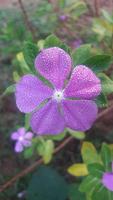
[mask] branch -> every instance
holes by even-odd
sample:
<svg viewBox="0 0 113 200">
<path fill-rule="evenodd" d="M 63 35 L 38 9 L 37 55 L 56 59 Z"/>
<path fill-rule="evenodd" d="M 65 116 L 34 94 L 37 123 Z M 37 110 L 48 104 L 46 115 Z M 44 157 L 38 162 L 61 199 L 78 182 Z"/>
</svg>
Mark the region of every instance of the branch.
<svg viewBox="0 0 113 200">
<path fill-rule="evenodd" d="M 95 16 L 98 17 L 100 13 L 100 0 L 94 0 L 95 13 Z"/>
<path fill-rule="evenodd" d="M 33 163 L 33 164 L 22 171 L 15 176 L 4 184 L 4 185 L 1 186 L 0 191 L 1 192 L 2 192 L 9 187 L 15 183 L 18 179 L 23 177 L 27 174 L 32 171 L 37 167 L 43 163 L 43 159 L 42 158 L 40 159 Z M 54 154 L 58 153 L 58 152 L 64 148 L 68 143 L 72 141 L 72 139 L 74 139 L 71 135 L 70 137 L 66 138 L 59 146 L 55 148 Z M 111 107 L 108 108 L 103 111 L 100 112 L 97 118 L 98 121 L 100 119 L 107 114 L 112 110 L 113 110 L 113 105 L 112 103 Z"/>
<path fill-rule="evenodd" d="M 27 28 L 31 33 L 34 40 L 34 42 L 36 38 L 35 35 L 34 30 L 32 26 L 30 21 L 29 20 L 28 14 L 27 13 L 24 7 L 24 5 L 22 1 L 23 0 L 18 0 L 19 5 L 23 15 L 24 22 Z"/>
</svg>

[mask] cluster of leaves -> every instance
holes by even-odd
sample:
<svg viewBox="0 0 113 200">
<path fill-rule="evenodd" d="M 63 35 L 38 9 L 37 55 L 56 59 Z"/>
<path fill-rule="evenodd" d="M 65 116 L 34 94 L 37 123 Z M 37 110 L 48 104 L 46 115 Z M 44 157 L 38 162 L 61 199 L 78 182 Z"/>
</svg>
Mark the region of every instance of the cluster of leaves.
<svg viewBox="0 0 113 200">
<path fill-rule="evenodd" d="M 93 20 L 93 24 L 92 29 L 94 33 L 95 33 L 97 37 L 96 38 L 98 43 L 102 42 L 106 48 L 106 51 L 112 54 L 113 50 L 113 15 L 112 15 L 107 11 L 103 9 L 101 13 L 102 13 L 102 16 L 99 18 L 94 18 Z"/>
<path fill-rule="evenodd" d="M 79 188 L 80 192 L 82 192 L 86 194 L 86 199 L 89 200 L 97 200 L 101 199 L 102 200 L 109 199 L 109 200 L 113 198 L 113 192 L 110 191 L 105 188 L 102 184 L 102 177 L 105 171 L 106 172 L 112 172 L 111 165 L 112 160 L 113 162 L 113 145 L 108 145 L 104 143 L 102 144 L 101 151 L 98 153 L 96 149 L 92 143 L 88 142 L 84 142 L 82 146 L 81 151 L 82 158 L 84 163 L 82 165 L 81 163 L 72 165 L 68 170 L 69 173 L 76 176 L 86 176 L 83 180 Z"/>
</svg>

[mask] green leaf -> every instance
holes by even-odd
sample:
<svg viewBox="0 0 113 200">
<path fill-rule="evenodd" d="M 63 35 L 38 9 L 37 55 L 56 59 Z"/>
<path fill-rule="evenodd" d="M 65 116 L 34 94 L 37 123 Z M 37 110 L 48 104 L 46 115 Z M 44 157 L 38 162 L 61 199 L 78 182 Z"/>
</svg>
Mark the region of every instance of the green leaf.
<svg viewBox="0 0 113 200">
<path fill-rule="evenodd" d="M 52 140 L 47 140 L 45 143 L 44 147 L 43 158 L 45 164 L 47 164 L 51 161 L 54 150 L 54 144 Z"/>
<path fill-rule="evenodd" d="M 57 37 L 53 34 L 49 36 L 45 39 L 44 47 L 46 48 L 53 47 L 60 47 L 58 46 L 62 43 L 61 42 L 58 37 Z"/>
<path fill-rule="evenodd" d="M 73 131 L 73 130 L 68 128 L 69 132 L 69 134 L 76 138 L 76 139 L 83 140 L 85 137 L 85 133 L 83 132 L 77 131 Z"/>
<path fill-rule="evenodd" d="M 81 200 L 85 200 L 85 195 L 79 191 L 79 185 L 77 184 L 72 184 L 70 185 L 69 186 L 69 200 L 78 200 L 76 199 Z"/>
<path fill-rule="evenodd" d="M 91 45 L 89 44 L 84 44 L 86 45 L 82 45 L 73 52 L 72 55 L 74 66 L 76 66 L 76 65 L 84 63 L 89 56 L 90 58 L 91 52 Z"/>
<path fill-rule="evenodd" d="M 66 200 L 66 199 L 68 195 L 68 186 L 64 179 L 53 169 L 49 167 L 43 166 L 41 166 L 33 175 L 28 187 L 27 194 L 27 200 Z"/>
<path fill-rule="evenodd" d="M 83 161 L 87 164 L 93 163 L 96 162 L 100 162 L 99 156 L 96 150 L 96 149 L 92 143 L 88 142 L 85 141 L 85 143 L 84 141 L 81 149 L 81 153 Z"/>
<path fill-rule="evenodd" d="M 27 148 L 24 150 L 24 157 L 27 159 L 31 157 L 32 157 L 33 153 L 33 149 L 32 146 Z"/>
<path fill-rule="evenodd" d="M 107 97 L 102 93 L 96 98 L 96 100 L 95 101 L 98 107 L 103 108 L 103 107 L 107 107 L 108 105 Z"/>
<path fill-rule="evenodd" d="M 19 52 L 16 56 L 17 59 L 19 63 L 21 71 L 23 74 L 31 73 L 31 71 L 25 60 L 24 56 L 22 52 Z"/>
<path fill-rule="evenodd" d="M 103 73 L 99 73 L 98 76 L 101 80 L 102 85 L 102 89 L 103 93 L 107 95 L 113 92 L 113 82 L 108 76 Z"/>
<path fill-rule="evenodd" d="M 91 68 L 96 72 L 101 71 L 108 69 L 111 62 L 111 56 L 109 55 L 95 55 L 97 56 L 93 56 L 88 59 L 84 62 L 81 64 L 83 64 Z"/>
<path fill-rule="evenodd" d="M 87 7 L 85 2 L 81 0 L 82 1 L 75 1 L 71 4 L 67 5 L 69 6 L 64 9 L 65 12 L 70 14 L 72 16 L 76 18 L 74 19 L 76 19 L 87 11 Z"/>
<path fill-rule="evenodd" d="M 89 164 L 88 167 L 87 165 L 89 174 L 93 176 L 98 178 L 102 178 L 102 176 L 104 172 L 105 171 L 104 166 L 100 165 L 102 164 L 96 163 L 91 163 L 93 164 Z"/>
<path fill-rule="evenodd" d="M 66 132 L 64 130 L 64 132 L 57 135 L 52 135 L 44 136 L 45 139 L 55 140 L 56 141 L 60 141 L 66 136 Z"/>
<path fill-rule="evenodd" d="M 11 86 L 7 87 L 3 94 L 4 95 L 2 96 L 7 95 L 11 94 L 15 92 L 15 84 L 12 84 L 14 85 L 9 85 Z"/>
<path fill-rule="evenodd" d="M 104 143 L 102 144 L 101 153 L 101 158 L 103 163 L 106 170 L 109 170 L 110 168 L 110 163 L 112 160 L 111 155 L 111 151 L 109 147 L 106 143 Z"/>
<path fill-rule="evenodd" d="M 113 24 L 113 16 L 109 14 L 106 10 L 104 10 L 103 8 L 102 13 L 104 17 L 109 23 Z"/>
<path fill-rule="evenodd" d="M 86 164 L 82 163 L 76 163 L 78 164 L 74 164 L 68 168 L 68 173 L 70 173 L 72 175 L 77 177 L 84 176 L 88 175 L 88 172 Z"/>
<path fill-rule="evenodd" d="M 45 39 L 44 46 L 44 48 L 57 47 L 61 48 L 62 49 L 68 53 L 70 54 L 70 50 L 71 51 L 69 47 L 65 44 L 57 37 L 53 34 L 49 36 Z"/>
<path fill-rule="evenodd" d="M 86 193 L 89 192 L 87 193 L 91 192 L 91 189 L 92 191 L 95 187 L 97 183 L 98 185 L 99 179 L 91 175 L 90 175 L 88 176 L 87 177 L 83 179 L 82 183 L 81 183 L 79 188 L 80 192 L 84 192 Z"/>
<path fill-rule="evenodd" d="M 20 76 L 18 72 L 16 71 L 14 71 L 13 74 L 13 79 L 16 83 L 17 82 L 20 80 Z"/>
<path fill-rule="evenodd" d="M 104 200 L 112 200 L 113 198 L 113 192 L 110 191 L 105 188 L 104 187 L 100 182 L 95 188 L 93 192 L 91 197 L 92 199 L 93 200 L 101 200 L 99 199 Z"/>
<path fill-rule="evenodd" d="M 39 53 L 39 49 L 38 49 L 37 45 L 36 45 L 31 42 L 25 42 L 23 50 L 24 57 L 26 62 L 32 71 L 35 71 L 34 64 L 35 59 L 38 53 Z"/>
</svg>

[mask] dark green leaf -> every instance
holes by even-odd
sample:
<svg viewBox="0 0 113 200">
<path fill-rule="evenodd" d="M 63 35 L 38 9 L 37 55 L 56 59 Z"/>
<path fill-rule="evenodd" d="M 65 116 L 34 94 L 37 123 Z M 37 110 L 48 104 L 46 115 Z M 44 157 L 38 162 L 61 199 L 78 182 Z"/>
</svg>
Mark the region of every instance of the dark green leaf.
<svg viewBox="0 0 113 200">
<path fill-rule="evenodd" d="M 58 38 L 54 35 L 53 34 L 49 36 L 45 39 L 44 46 L 46 48 L 55 47 L 59 47 L 59 46 L 61 43 L 62 42 L 58 39 L 60 38 Z"/>
<path fill-rule="evenodd" d="M 75 184 L 71 184 L 69 187 L 69 200 L 78 200 L 76 199 L 80 200 L 78 199 L 82 200 L 85 200 L 85 195 L 79 191 L 79 185 Z"/>
<path fill-rule="evenodd" d="M 96 103 L 98 107 L 103 108 L 103 107 L 107 107 L 108 105 L 107 97 L 102 93 L 96 98 Z"/>
<path fill-rule="evenodd" d="M 82 45 L 73 52 L 72 55 L 74 66 L 79 65 L 77 64 L 81 64 L 85 62 L 87 58 L 91 56 L 91 45 L 89 44 L 84 44 L 86 45 Z"/>
<path fill-rule="evenodd" d="M 34 64 L 35 59 L 37 55 L 39 52 L 37 45 L 36 45 L 31 42 L 25 42 L 23 50 L 24 57 L 26 62 L 30 68 L 31 69 L 33 70 L 31 71 L 35 71 Z"/>
<path fill-rule="evenodd" d="M 109 55 L 98 55 L 94 56 L 89 58 L 89 59 L 82 63 L 83 64 L 91 68 L 95 71 L 98 72 L 98 71 L 102 71 L 108 69 L 111 62 L 111 56 Z"/>
<path fill-rule="evenodd" d="M 107 95 L 111 93 L 113 93 L 113 82 L 108 76 L 103 73 L 99 73 L 98 76 L 101 80 L 102 85 L 102 89 L 103 93 Z"/>
<path fill-rule="evenodd" d="M 68 195 L 68 188 L 67 184 L 63 178 L 53 169 L 52 169 L 49 167 L 42 166 L 36 171 L 32 177 L 31 182 L 30 180 L 29 186 L 27 192 L 27 200 L 66 200 L 66 199 Z"/>
<path fill-rule="evenodd" d="M 53 34 L 49 36 L 45 39 L 44 46 L 44 48 L 57 47 L 61 48 L 62 49 L 68 53 L 70 54 L 70 50 L 71 51 L 69 47 L 65 44 L 57 37 Z"/>
</svg>

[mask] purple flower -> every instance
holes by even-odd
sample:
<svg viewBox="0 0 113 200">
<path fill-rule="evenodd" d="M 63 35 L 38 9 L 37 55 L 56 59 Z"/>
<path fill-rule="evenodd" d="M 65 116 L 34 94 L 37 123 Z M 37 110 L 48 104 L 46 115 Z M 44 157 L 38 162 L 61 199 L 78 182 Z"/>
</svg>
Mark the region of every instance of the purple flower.
<svg viewBox="0 0 113 200">
<path fill-rule="evenodd" d="M 101 86 L 100 81 L 93 72 L 92 70 L 85 66 L 81 65 L 77 66 L 72 70 L 72 62 L 71 58 L 65 51 L 61 49 L 56 47 L 51 47 L 53 48 L 43 49 L 40 54 L 36 57 L 35 62 L 35 67 L 38 72 L 43 76 L 50 81 L 53 87 L 51 88 L 45 84 L 34 75 L 30 74 L 23 76 L 16 86 L 16 102 L 17 106 L 21 112 L 26 113 L 32 112 L 31 117 L 30 123 L 33 130 L 35 132 L 39 135 L 48 134 L 58 134 L 62 132 L 66 126 L 77 131 L 85 131 L 89 129 L 92 125 L 96 119 L 98 110 L 96 104 L 92 100 L 100 94 L 101 90 Z M 43 102 L 45 104 L 39 108 L 38 106 Z M 67 84 L 67 82 L 70 74 L 71 72 L 71 77 Z"/>
<path fill-rule="evenodd" d="M 11 139 L 16 141 L 15 147 L 15 151 L 18 152 L 22 152 L 24 149 L 24 147 L 28 147 L 31 146 L 31 142 L 33 135 L 33 133 L 31 132 L 27 132 L 26 133 L 25 128 L 21 127 L 23 128 L 20 128 L 16 131 L 18 132 L 13 132 L 11 135 Z"/>
<path fill-rule="evenodd" d="M 72 49 L 73 48 L 77 48 L 81 46 L 80 45 L 84 42 L 80 39 L 76 40 L 74 40 L 71 44 Z"/>
<path fill-rule="evenodd" d="M 67 15 L 60 15 L 59 18 L 61 21 L 66 21 L 68 17 Z"/>
<path fill-rule="evenodd" d="M 109 172 L 105 172 L 103 175 L 102 179 L 102 183 L 104 186 L 104 188 L 105 186 L 108 190 L 113 191 L 113 172 Z M 112 171 L 113 171 L 113 162 L 112 164 Z"/>
</svg>

